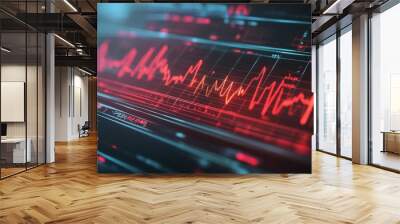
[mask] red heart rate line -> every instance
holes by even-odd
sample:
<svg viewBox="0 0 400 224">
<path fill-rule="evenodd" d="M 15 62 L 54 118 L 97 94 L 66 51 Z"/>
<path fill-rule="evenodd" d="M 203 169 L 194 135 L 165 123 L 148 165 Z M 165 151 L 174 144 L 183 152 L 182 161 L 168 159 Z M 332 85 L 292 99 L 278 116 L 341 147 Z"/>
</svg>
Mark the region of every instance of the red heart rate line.
<svg viewBox="0 0 400 224">
<path fill-rule="evenodd" d="M 267 75 L 267 69 L 264 65 L 259 73 L 246 84 L 238 84 L 234 82 L 228 74 L 221 80 L 216 79 L 212 81 L 210 76 L 206 74 L 199 74 L 204 62 L 201 58 L 195 63 L 189 66 L 184 74 L 172 74 L 166 55 L 168 51 L 168 45 L 162 46 L 160 50 L 153 48 L 148 49 L 146 53 L 142 56 L 136 65 L 132 67 L 137 55 L 137 49 L 133 48 L 124 56 L 120 59 L 112 59 L 107 56 L 109 49 L 109 42 L 105 41 L 100 45 L 98 55 L 98 71 L 102 72 L 107 69 L 117 69 L 116 76 L 120 78 L 128 76 L 137 80 L 151 81 L 155 80 L 156 75 L 160 73 L 163 86 L 178 85 L 183 85 L 192 91 L 194 96 L 202 94 L 206 97 L 218 96 L 223 99 L 224 104 L 228 105 L 236 98 L 250 98 L 247 109 L 252 112 L 258 105 L 260 108 L 260 117 L 266 117 L 269 111 L 273 116 L 279 116 L 282 112 L 286 110 L 288 115 L 294 116 L 294 112 L 300 110 L 301 112 L 298 121 L 300 125 L 306 125 L 312 115 L 314 102 L 313 96 L 307 96 L 302 92 L 295 94 L 288 94 L 288 92 L 297 88 L 293 81 L 298 81 L 298 78 L 290 75 L 285 76 L 280 82 L 275 81 L 263 86 Z"/>
</svg>

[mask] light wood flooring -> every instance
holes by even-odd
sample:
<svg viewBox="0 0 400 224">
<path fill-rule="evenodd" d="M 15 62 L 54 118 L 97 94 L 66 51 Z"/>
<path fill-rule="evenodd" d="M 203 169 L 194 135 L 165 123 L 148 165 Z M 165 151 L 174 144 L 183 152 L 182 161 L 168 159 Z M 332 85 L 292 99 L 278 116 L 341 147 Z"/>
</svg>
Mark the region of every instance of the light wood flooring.
<svg viewBox="0 0 400 224">
<path fill-rule="evenodd" d="M 5 177 L 15 174 L 20 172 L 25 171 L 25 168 L 1 168 L 1 173 L 2 177 L 1 175 L 2 178 Z"/>
<path fill-rule="evenodd" d="M 352 165 L 349 161 L 318 152 L 313 153 L 313 175 L 291 175 L 209 176 L 145 176 L 96 174 L 96 142 L 94 136 L 66 144 L 57 144 L 56 151 L 57 163 L 40 167 L 0 181 L 0 223 L 119 223 L 210 223 L 214 224 L 237 223 L 371 223 L 375 224 L 400 223 L 400 175 L 369 166 Z"/>
<path fill-rule="evenodd" d="M 383 152 L 376 150 L 373 155 L 373 160 L 374 164 L 380 165 L 386 167 L 397 170 L 400 170 L 400 154 L 397 154 L 389 152 Z"/>
</svg>

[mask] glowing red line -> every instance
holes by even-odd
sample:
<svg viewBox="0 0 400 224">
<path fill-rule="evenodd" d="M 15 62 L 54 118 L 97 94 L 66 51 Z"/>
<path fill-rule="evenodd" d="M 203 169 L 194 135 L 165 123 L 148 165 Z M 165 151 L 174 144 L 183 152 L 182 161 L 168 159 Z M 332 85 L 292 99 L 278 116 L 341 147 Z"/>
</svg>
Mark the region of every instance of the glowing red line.
<svg viewBox="0 0 400 224">
<path fill-rule="evenodd" d="M 101 163 L 105 163 L 106 161 L 106 159 L 104 157 L 100 156 L 98 156 L 98 161 Z"/>
<path fill-rule="evenodd" d="M 211 20 L 208 18 L 203 18 L 201 17 L 196 19 L 197 24 L 199 24 L 206 25 L 211 23 Z"/>
<path fill-rule="evenodd" d="M 257 166 L 259 163 L 258 159 L 252 156 L 242 153 L 238 152 L 235 157 L 236 157 L 236 159 L 242 162 L 244 162 L 252 166 Z"/>
<path fill-rule="evenodd" d="M 251 136 L 273 144 L 282 146 L 282 147 L 294 149 L 297 153 L 305 154 L 309 153 L 309 143 L 310 135 L 302 131 L 264 120 L 250 117 L 230 111 L 207 106 L 207 111 L 195 110 L 192 108 L 186 110 L 185 107 L 178 106 L 180 111 L 185 110 L 184 116 L 194 119 L 204 116 L 209 119 L 202 120 L 203 122 L 211 125 L 215 125 L 213 118 L 215 118 L 215 113 L 223 113 L 232 116 L 230 117 L 222 116 L 219 120 L 224 123 L 231 121 L 233 117 L 238 120 L 235 120 L 235 126 L 233 130 L 236 132 Z M 109 94 L 114 94 L 124 99 L 149 105 L 157 105 L 157 100 L 147 99 L 154 94 L 158 97 L 164 97 L 174 99 L 178 99 L 188 104 L 192 104 L 200 107 L 200 104 L 165 94 L 126 84 L 105 78 L 102 79 L 103 86 L 107 86 L 107 89 L 113 90 Z M 174 109 L 168 105 L 163 105 L 163 110 Z M 209 114 L 208 111 L 216 112 L 213 114 Z M 251 126 L 248 128 L 245 126 L 247 125 Z"/>
<path fill-rule="evenodd" d="M 183 16 L 183 22 L 186 23 L 192 23 L 194 21 L 194 17 L 190 16 Z"/>
<path fill-rule="evenodd" d="M 147 51 L 134 68 L 130 68 L 137 54 L 136 49 L 131 49 L 121 60 L 116 60 L 107 58 L 107 54 L 109 47 L 109 42 L 105 42 L 100 45 L 99 52 L 99 72 L 103 71 L 107 68 L 114 68 L 119 69 L 116 76 L 120 78 L 128 74 L 140 81 L 144 76 L 149 81 L 153 80 L 156 73 L 161 73 L 162 81 L 165 86 L 181 84 L 188 80 L 187 87 L 192 89 L 194 95 L 199 94 L 203 91 L 205 96 L 210 97 L 213 93 L 224 99 L 224 104 L 227 105 L 237 97 L 243 97 L 249 94 L 251 98 L 248 108 L 251 111 L 260 104 L 261 108 L 260 116 L 266 116 L 267 112 L 271 111 L 272 115 L 278 115 L 286 108 L 290 111 L 293 106 L 297 103 L 302 104 L 306 108 L 302 114 L 299 121 L 300 125 L 304 125 L 308 122 L 313 110 L 313 96 L 307 98 L 303 93 L 290 97 L 284 97 L 285 90 L 296 89 L 296 85 L 285 82 L 288 80 L 296 80 L 289 75 L 283 78 L 279 84 L 275 80 L 270 84 L 263 87 L 267 68 L 264 66 L 255 78 L 254 76 L 247 85 L 235 85 L 234 81 L 230 81 L 229 75 L 226 75 L 222 81 L 218 80 L 214 80 L 211 85 L 207 84 L 210 77 L 207 75 L 198 75 L 199 71 L 203 64 L 203 60 L 199 60 L 188 68 L 184 75 L 180 74 L 173 75 L 169 67 L 168 61 L 165 57 L 169 46 L 163 45 L 154 57 L 155 48 L 151 48 Z M 257 85 L 253 92 L 253 84 Z"/>
<path fill-rule="evenodd" d="M 211 23 L 211 21 L 209 18 L 203 17 L 184 16 L 181 17 L 180 15 L 171 14 L 169 15 L 168 15 L 167 19 L 171 21 L 176 23 L 180 22 L 187 23 L 194 23 L 202 25 L 207 25 Z"/>
<path fill-rule="evenodd" d="M 218 36 L 214 34 L 210 35 L 209 39 L 213 40 L 217 40 L 218 38 Z"/>
<path fill-rule="evenodd" d="M 180 20 L 180 16 L 178 15 L 171 15 L 170 17 L 171 21 L 175 22 L 179 22 Z"/>
<path fill-rule="evenodd" d="M 236 6 L 230 6 L 228 9 L 227 14 L 230 16 L 235 15 L 239 15 L 248 16 L 250 14 L 249 9 L 246 5 L 238 5 Z"/>
<path fill-rule="evenodd" d="M 240 118 L 253 123 L 258 123 L 262 125 L 273 125 L 269 128 L 278 129 L 283 129 L 288 132 L 293 132 L 294 130 L 286 126 L 284 126 L 258 119 L 240 114 L 232 111 L 220 109 L 205 105 L 190 101 L 169 95 L 149 90 L 135 86 L 130 85 L 103 78 L 102 79 L 103 81 L 108 83 L 111 86 L 107 86 L 107 89 L 103 89 L 103 91 L 110 89 L 114 91 L 111 93 L 119 94 L 122 98 L 124 94 L 125 95 L 129 95 L 129 97 L 134 97 L 136 101 L 144 99 L 142 95 L 138 96 L 136 94 L 138 93 L 132 94 L 125 89 L 129 89 L 129 91 L 138 91 L 143 92 L 147 95 L 145 96 L 156 95 L 159 97 L 163 97 L 184 102 L 185 103 L 189 103 L 199 107 L 207 107 L 207 111 L 215 113 L 223 113 L 232 116 L 236 118 Z M 116 87 L 112 87 L 113 84 Z M 140 101 L 143 102 L 145 101 Z M 154 103 L 156 102 L 151 102 Z"/>
</svg>

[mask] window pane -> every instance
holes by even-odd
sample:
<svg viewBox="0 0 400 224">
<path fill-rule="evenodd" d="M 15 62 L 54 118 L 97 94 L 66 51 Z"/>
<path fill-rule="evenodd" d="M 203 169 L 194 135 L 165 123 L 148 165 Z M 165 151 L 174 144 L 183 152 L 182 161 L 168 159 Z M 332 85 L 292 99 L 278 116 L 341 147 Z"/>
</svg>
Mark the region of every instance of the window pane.
<svg viewBox="0 0 400 224">
<path fill-rule="evenodd" d="M 319 46 L 318 51 L 318 148 L 327 152 L 336 153 L 336 41 L 334 36 L 332 40 Z"/>
<path fill-rule="evenodd" d="M 372 90 L 371 97 L 372 145 L 372 163 L 398 170 L 400 170 L 400 113 L 399 109 L 400 83 L 400 66 L 398 54 L 400 50 L 400 44 L 399 39 L 400 33 L 400 29 L 393 29 L 398 26 L 398 21 L 400 21 L 400 3 L 392 8 L 380 14 L 374 15 L 372 19 L 372 50 L 372 69 L 371 86 Z"/>
<path fill-rule="evenodd" d="M 3 32 L 1 35 L 1 46 L 8 51 L 1 50 L 1 57 L 1 122 L 2 126 L 1 155 L 1 170 L 2 178 L 25 170 L 26 162 L 30 160 L 30 143 L 26 141 L 25 99 L 26 83 L 26 34 L 23 30 L 22 32 Z"/>
<path fill-rule="evenodd" d="M 351 30 L 341 35 L 340 40 L 340 70 L 341 68 L 340 77 L 340 110 L 341 132 L 341 155 L 347 157 L 352 158 L 352 34 Z"/>
</svg>

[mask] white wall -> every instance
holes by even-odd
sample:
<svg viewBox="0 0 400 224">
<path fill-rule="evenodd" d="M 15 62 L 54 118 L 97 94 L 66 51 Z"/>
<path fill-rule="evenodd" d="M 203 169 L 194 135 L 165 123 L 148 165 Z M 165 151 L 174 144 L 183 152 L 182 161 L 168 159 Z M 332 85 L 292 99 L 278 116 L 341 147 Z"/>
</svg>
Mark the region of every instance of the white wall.
<svg viewBox="0 0 400 224">
<path fill-rule="evenodd" d="M 69 137 L 68 138 L 69 128 L 68 120 L 69 114 L 69 96 L 68 96 L 70 80 L 69 73 L 69 68 L 65 67 L 56 67 L 55 70 L 55 141 L 67 141 Z"/>
<path fill-rule="evenodd" d="M 44 161 L 44 144 L 45 146 L 44 137 L 45 132 L 44 127 L 45 123 L 44 118 L 44 83 L 42 69 L 41 67 L 31 66 L 25 66 L 25 64 L 3 64 L 1 67 L 1 81 L 24 82 L 26 85 L 26 107 L 22 108 L 23 112 L 26 110 L 27 120 L 23 122 L 7 122 L 7 138 L 24 138 L 26 136 L 30 140 L 33 162 L 36 162 L 36 158 L 39 158 L 38 162 L 43 163 Z M 1 110 L 6 110 L 10 108 L 1 108 Z M 38 157 L 36 153 L 40 153 Z M 7 97 L 6 95 L 1 97 Z"/>
<path fill-rule="evenodd" d="M 27 97 L 27 104 L 28 134 L 29 138 L 29 128 L 31 127 L 36 131 L 36 122 L 37 118 L 36 111 L 37 104 L 36 93 L 36 85 L 37 79 L 32 77 L 35 76 L 36 78 L 36 67 L 32 66 L 28 66 L 27 69 L 28 78 Z M 11 81 L 26 82 L 25 78 L 26 74 L 26 69 L 25 65 L 11 64 L 7 65 L 2 65 L 1 70 L 1 81 L 6 81 L 4 82 Z M 25 137 L 25 122 L 8 122 L 7 133 L 9 137 Z M 2 108 L 2 110 L 6 110 L 8 108 Z"/>
<path fill-rule="evenodd" d="M 26 70 L 25 65 L 20 65 L 17 64 L 13 65 L 2 65 L 1 68 L 1 81 L 12 81 L 25 82 L 25 77 L 26 73 L 25 68 Z M 7 123 L 7 137 L 25 137 L 25 123 L 23 122 L 10 122 L 12 123 Z M 1 110 L 6 110 L 6 108 L 1 108 Z M 28 70 L 30 69 L 29 67 Z"/>
<path fill-rule="evenodd" d="M 55 141 L 67 141 L 79 138 L 78 125 L 83 125 L 85 121 L 88 121 L 88 78 L 81 72 L 78 69 L 70 67 L 56 67 L 55 100 Z"/>
<path fill-rule="evenodd" d="M 86 120 L 87 122 L 88 120 L 88 78 L 81 75 L 83 73 L 79 73 L 79 75 L 74 74 L 74 97 L 73 95 L 74 102 L 74 108 L 72 108 L 72 112 L 73 118 L 71 121 L 72 130 L 71 131 L 71 135 L 75 138 L 79 136 L 77 125 L 78 127 L 78 124 L 82 126 Z M 76 69 L 75 72 L 77 71 Z"/>
</svg>

